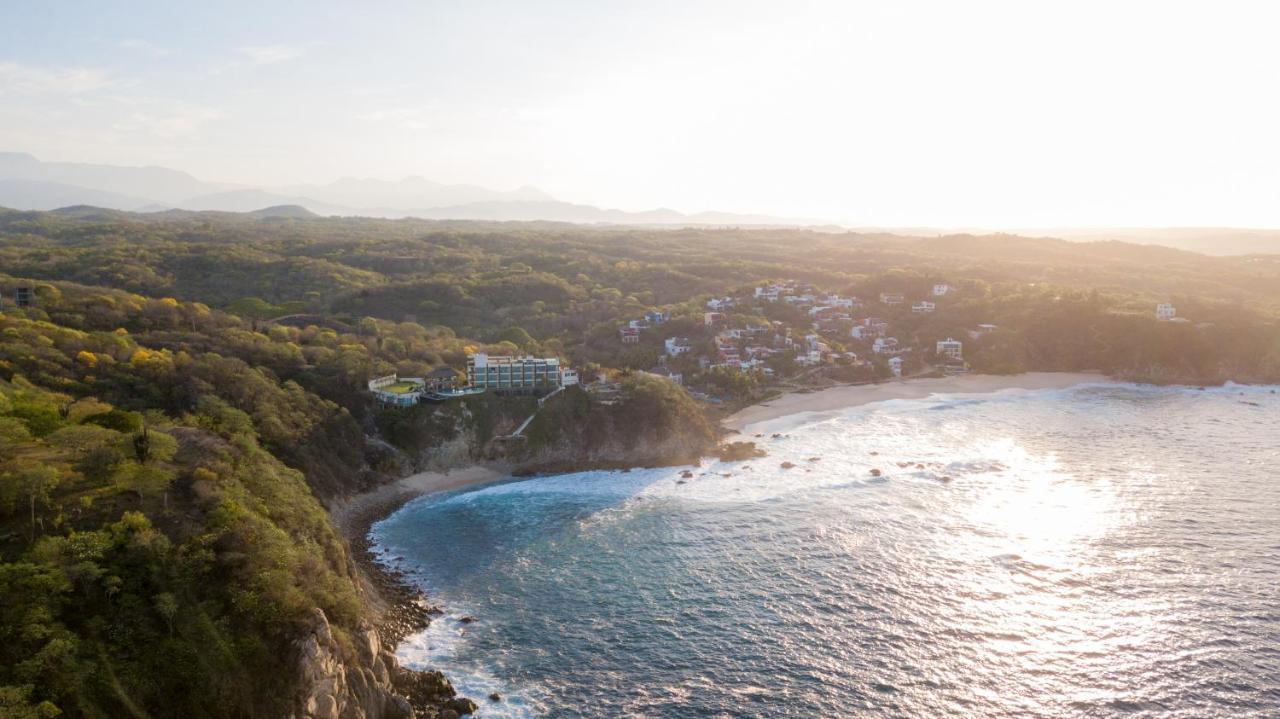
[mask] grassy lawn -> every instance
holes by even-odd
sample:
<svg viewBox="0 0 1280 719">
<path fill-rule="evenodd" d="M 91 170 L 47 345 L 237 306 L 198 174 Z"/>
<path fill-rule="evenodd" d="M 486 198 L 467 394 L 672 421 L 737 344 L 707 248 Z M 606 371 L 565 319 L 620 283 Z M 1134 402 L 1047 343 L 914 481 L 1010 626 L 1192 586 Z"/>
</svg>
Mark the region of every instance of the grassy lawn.
<svg viewBox="0 0 1280 719">
<path fill-rule="evenodd" d="M 403 394 L 418 389 L 420 385 L 408 382 L 401 381 L 382 387 L 381 390 L 387 392 L 397 394 Z"/>
</svg>

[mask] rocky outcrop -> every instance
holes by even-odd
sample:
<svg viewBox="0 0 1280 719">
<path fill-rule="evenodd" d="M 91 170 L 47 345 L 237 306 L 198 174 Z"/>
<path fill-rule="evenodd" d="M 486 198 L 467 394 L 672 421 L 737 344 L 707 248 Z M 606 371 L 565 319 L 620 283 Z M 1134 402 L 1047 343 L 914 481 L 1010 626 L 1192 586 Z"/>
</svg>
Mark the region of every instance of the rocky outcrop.
<svg viewBox="0 0 1280 719">
<path fill-rule="evenodd" d="M 355 647 L 347 650 L 336 641 L 327 618 L 322 610 L 315 608 L 306 632 L 294 644 L 296 677 L 299 693 L 294 702 L 290 719 L 410 719 L 416 715 L 408 700 L 394 691 L 394 681 L 402 671 L 393 654 L 384 650 L 376 632 L 372 628 L 362 627 L 352 638 Z"/>
</svg>

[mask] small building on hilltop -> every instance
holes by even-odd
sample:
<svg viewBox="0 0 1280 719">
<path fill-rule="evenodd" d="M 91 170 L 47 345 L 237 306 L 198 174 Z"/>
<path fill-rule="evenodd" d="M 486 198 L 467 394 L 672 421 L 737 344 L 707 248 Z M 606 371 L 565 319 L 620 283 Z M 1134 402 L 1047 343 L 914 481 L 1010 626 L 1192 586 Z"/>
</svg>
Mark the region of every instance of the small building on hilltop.
<svg viewBox="0 0 1280 719">
<path fill-rule="evenodd" d="M 1176 309 L 1171 303 L 1161 303 L 1156 305 L 1155 314 L 1158 321 L 1168 321 L 1173 320 L 1177 316 Z"/>
</svg>

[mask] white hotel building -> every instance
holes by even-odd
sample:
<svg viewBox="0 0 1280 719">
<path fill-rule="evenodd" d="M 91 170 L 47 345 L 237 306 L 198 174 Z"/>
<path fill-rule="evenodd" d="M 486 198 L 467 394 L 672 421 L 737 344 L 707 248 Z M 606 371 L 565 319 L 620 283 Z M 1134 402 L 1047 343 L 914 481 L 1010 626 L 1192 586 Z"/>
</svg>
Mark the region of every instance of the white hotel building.
<svg viewBox="0 0 1280 719">
<path fill-rule="evenodd" d="M 473 388 L 501 392 L 535 392 L 578 384 L 578 372 L 574 370 L 562 367 L 558 358 L 548 358 L 497 356 L 478 353 L 468 356 L 467 369 L 468 384 Z"/>
</svg>

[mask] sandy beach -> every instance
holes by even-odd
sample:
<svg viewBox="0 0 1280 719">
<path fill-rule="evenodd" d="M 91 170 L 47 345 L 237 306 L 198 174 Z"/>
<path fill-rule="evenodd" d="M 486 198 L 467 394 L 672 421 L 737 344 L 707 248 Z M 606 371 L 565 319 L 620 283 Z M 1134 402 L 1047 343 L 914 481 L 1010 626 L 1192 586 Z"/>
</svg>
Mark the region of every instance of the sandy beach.
<svg viewBox="0 0 1280 719">
<path fill-rule="evenodd" d="M 445 472 L 437 471 L 420 472 L 335 503 L 330 508 L 330 514 L 336 526 L 350 539 L 363 538 L 371 523 L 380 519 L 410 499 L 430 493 L 451 490 L 498 481 L 509 475 L 496 469 L 484 466 L 477 465 Z"/>
<path fill-rule="evenodd" d="M 896 399 L 922 399 L 934 394 L 958 394 L 987 393 L 1010 389 L 1060 389 L 1083 383 L 1109 382 L 1109 378 L 1099 373 L 1070 373 L 1035 372 L 1016 375 L 961 375 L 949 377 L 896 380 L 873 384 L 842 386 L 806 393 L 792 392 L 764 403 L 745 408 L 724 419 L 722 424 L 728 429 L 741 432 L 751 425 L 797 413 L 843 409 L 880 401 Z"/>
</svg>

